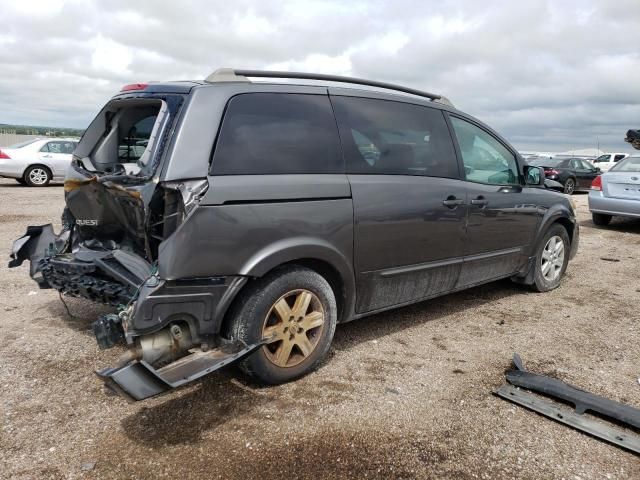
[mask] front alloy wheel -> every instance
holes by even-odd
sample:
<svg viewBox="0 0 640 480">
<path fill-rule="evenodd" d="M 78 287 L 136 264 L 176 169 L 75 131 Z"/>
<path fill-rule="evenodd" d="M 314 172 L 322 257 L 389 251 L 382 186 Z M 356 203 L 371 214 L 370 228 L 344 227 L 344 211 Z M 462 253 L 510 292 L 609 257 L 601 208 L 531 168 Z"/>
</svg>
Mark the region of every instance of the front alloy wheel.
<svg viewBox="0 0 640 480">
<path fill-rule="evenodd" d="M 538 244 L 536 257 L 533 288 L 540 292 L 544 292 L 552 290 L 559 286 L 562 276 L 566 270 L 569 258 L 570 241 L 568 233 L 564 226 L 556 223 L 547 230 Z"/>
<path fill-rule="evenodd" d="M 548 240 L 543 250 L 541 260 L 541 269 L 543 277 L 549 282 L 553 282 L 560 276 L 564 262 L 565 250 L 563 240 L 559 236 L 555 235 Z"/>
</svg>

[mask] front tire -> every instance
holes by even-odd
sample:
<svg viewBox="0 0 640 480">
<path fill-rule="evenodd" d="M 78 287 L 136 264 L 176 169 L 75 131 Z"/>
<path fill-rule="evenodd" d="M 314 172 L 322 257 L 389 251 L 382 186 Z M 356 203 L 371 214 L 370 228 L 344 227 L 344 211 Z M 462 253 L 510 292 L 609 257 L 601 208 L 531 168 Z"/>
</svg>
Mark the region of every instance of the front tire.
<svg viewBox="0 0 640 480">
<path fill-rule="evenodd" d="M 316 272 L 299 266 L 292 266 L 278 269 L 253 283 L 236 301 L 230 317 L 230 337 L 249 345 L 268 338 L 268 343 L 240 363 L 240 368 L 249 376 L 263 384 L 280 384 L 300 377 L 315 369 L 328 352 L 335 330 L 337 319 L 337 309 L 334 293 L 327 281 Z"/>
<path fill-rule="evenodd" d="M 570 195 L 574 193 L 576 184 L 574 179 L 572 178 L 568 178 L 570 179 L 567 179 L 564 185 L 564 193 Z"/>
<path fill-rule="evenodd" d="M 610 223 L 612 219 L 611 215 L 602 214 L 598 213 L 592 213 L 592 220 L 595 225 L 600 226 L 606 226 Z"/>
<path fill-rule="evenodd" d="M 51 173 L 48 168 L 39 165 L 35 165 L 27 168 L 24 174 L 24 181 L 27 186 L 34 187 L 42 187 L 47 186 L 50 182 L 52 177 Z"/>
<path fill-rule="evenodd" d="M 535 267 L 534 282 L 532 286 L 537 292 L 546 292 L 557 288 L 566 269 L 568 264 L 570 248 L 570 242 L 568 234 L 565 228 L 559 224 L 555 224 L 550 227 L 541 240 L 538 246 L 535 263 Z"/>
<path fill-rule="evenodd" d="M 25 186 L 26 184 L 25 180 L 22 178 L 16 178 L 15 180 L 21 185 Z"/>
</svg>

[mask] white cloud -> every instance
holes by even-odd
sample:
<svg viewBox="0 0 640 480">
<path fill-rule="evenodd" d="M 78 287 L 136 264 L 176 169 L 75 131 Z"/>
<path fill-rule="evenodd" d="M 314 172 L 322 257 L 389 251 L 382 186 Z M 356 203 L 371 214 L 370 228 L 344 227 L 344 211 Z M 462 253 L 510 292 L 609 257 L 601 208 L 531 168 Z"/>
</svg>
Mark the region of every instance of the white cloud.
<svg viewBox="0 0 640 480">
<path fill-rule="evenodd" d="M 486 121 L 521 148 L 546 150 L 593 146 L 596 136 L 607 149 L 629 149 L 622 139 L 628 127 L 640 127 L 640 58 L 636 39 L 640 26 L 639 0 L 587 0 L 547 1 L 397 0 L 393 2 L 378 0 L 341 2 L 337 0 L 263 2 L 256 0 L 187 0 L 178 3 L 171 0 L 112 0 L 108 2 L 83 0 L 2 1 L 3 25 L 0 42 L 0 123 L 44 124 L 85 127 L 98 109 L 122 84 L 140 81 L 188 78 L 202 78 L 219 66 L 300 70 L 349 75 L 396 83 L 445 94 L 457 107 Z"/>
<path fill-rule="evenodd" d="M 306 72 L 328 73 L 342 75 L 352 75 L 352 67 L 349 55 L 345 53 L 337 56 L 330 56 L 322 54 L 311 54 L 299 61 L 286 61 L 267 65 L 265 69 L 270 70 L 301 71 Z"/>
<path fill-rule="evenodd" d="M 102 35 L 99 35 L 91 42 L 93 46 L 93 51 L 91 55 L 91 65 L 97 71 L 106 71 L 117 75 L 130 74 L 128 68 L 133 59 L 133 52 L 131 48 L 109 39 L 103 37 Z"/>
</svg>

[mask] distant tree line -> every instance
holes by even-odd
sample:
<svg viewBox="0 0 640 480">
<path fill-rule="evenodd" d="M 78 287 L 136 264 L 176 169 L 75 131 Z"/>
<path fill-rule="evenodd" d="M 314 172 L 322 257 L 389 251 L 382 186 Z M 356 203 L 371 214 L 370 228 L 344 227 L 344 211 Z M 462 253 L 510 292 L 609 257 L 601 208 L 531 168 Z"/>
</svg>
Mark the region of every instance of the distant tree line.
<svg viewBox="0 0 640 480">
<path fill-rule="evenodd" d="M 64 137 L 81 137 L 84 131 L 83 129 L 64 128 L 54 127 L 32 126 L 0 124 L 0 133 L 5 134 L 39 135 L 45 136 Z"/>
</svg>

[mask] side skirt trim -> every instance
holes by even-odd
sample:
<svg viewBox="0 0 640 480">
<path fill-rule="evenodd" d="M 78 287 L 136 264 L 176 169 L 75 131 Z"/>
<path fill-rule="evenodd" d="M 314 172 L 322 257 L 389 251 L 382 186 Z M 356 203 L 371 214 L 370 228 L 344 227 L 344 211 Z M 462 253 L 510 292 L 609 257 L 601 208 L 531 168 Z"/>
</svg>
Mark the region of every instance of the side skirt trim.
<svg viewBox="0 0 640 480">
<path fill-rule="evenodd" d="M 494 393 L 502 398 L 509 401 L 541 414 L 551 419 L 636 453 L 640 453 L 640 436 L 628 433 L 622 429 L 613 427 L 565 408 L 560 407 L 552 402 L 508 384 L 504 384 Z"/>
</svg>

